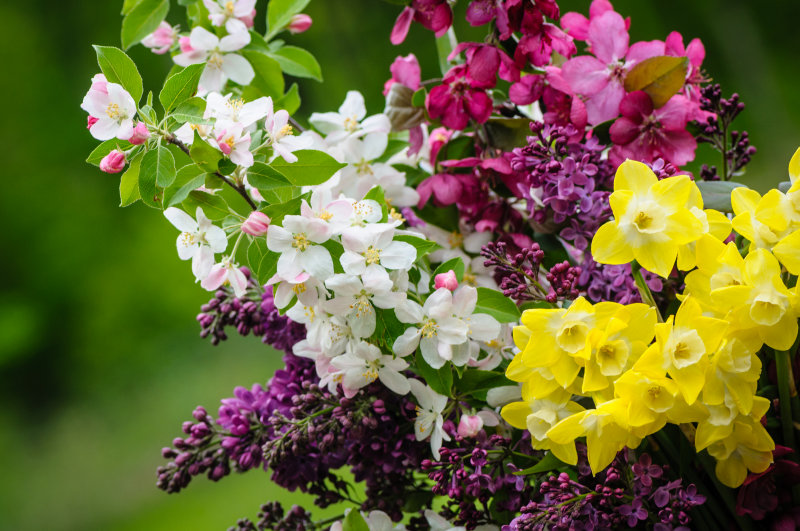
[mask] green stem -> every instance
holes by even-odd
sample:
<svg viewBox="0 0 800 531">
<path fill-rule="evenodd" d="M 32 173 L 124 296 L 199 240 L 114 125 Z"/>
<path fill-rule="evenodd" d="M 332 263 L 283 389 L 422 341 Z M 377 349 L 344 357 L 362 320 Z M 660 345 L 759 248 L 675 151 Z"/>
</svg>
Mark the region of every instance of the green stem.
<svg viewBox="0 0 800 531">
<path fill-rule="evenodd" d="M 655 309 L 658 320 L 658 322 L 664 322 L 664 320 L 657 305 L 650 289 L 644 279 L 641 273 L 641 267 L 638 263 L 634 262 L 631 264 L 632 274 L 635 282 L 643 302 L 649 305 Z"/>
<path fill-rule="evenodd" d="M 452 25 L 448 30 L 446 34 L 436 38 L 436 46 L 438 54 L 439 64 L 442 74 L 445 75 L 450 68 L 451 65 L 448 57 L 458 44 L 458 42 Z"/>
</svg>

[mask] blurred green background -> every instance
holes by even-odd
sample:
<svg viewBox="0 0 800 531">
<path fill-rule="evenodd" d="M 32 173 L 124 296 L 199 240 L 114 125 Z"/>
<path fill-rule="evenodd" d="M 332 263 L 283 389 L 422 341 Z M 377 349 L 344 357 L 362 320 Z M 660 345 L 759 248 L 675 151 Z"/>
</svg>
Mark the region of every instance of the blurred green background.
<svg viewBox="0 0 800 531">
<path fill-rule="evenodd" d="M 90 44 L 118 45 L 121 1 L 31 0 L 0 3 L 0 47 L 3 51 L 2 101 L 5 190 L 0 195 L 0 222 L 2 247 L 0 301 L 0 468 L 0 529 L 95 530 L 225 529 L 241 516 L 254 516 L 260 503 L 274 498 L 308 504 L 308 499 L 279 491 L 261 471 L 225 478 L 219 485 L 198 478 L 184 494 L 168 496 L 155 488 L 155 468 L 162 462 L 158 450 L 170 442 L 197 403 L 215 410 L 219 399 L 230 395 L 234 386 L 266 381 L 280 362 L 280 356 L 251 339 L 235 338 L 215 349 L 199 338 L 194 315 L 209 295 L 192 282 L 189 263 L 176 259 L 174 229 L 156 212 L 139 204 L 127 209 L 118 209 L 118 177 L 104 174 L 82 162 L 96 143 L 85 129 L 85 115 L 78 106 L 97 68 Z M 632 19 L 632 40 L 664 39 L 673 28 L 687 38 L 701 37 L 707 49 L 706 69 L 729 93 L 737 90 L 748 107 L 738 122 L 759 150 L 748 170 L 746 182 L 762 190 L 785 178 L 788 159 L 800 143 L 800 71 L 796 68 L 800 49 L 795 30 L 800 11 L 797 1 L 695 0 L 650 1 L 618 0 L 615 8 Z M 394 56 L 415 51 L 422 62 L 424 78 L 437 76 L 432 34 L 415 25 L 404 45 L 392 48 L 387 37 L 400 8 L 377 0 L 314 0 L 307 10 L 315 20 L 312 30 L 288 40 L 315 53 L 323 68 L 324 84 L 301 81 L 301 118 L 314 110 L 335 110 L 349 88 L 363 91 L 371 113 L 382 110 L 381 89 Z M 131 52 L 145 76 L 146 89 L 158 90 L 170 62 L 137 46 Z M 460 39 L 481 39 L 481 31 L 463 27 L 463 16 L 457 15 Z M 562 10 L 588 11 L 588 1 L 563 1 Z M 183 23 L 181 8 L 174 4 L 168 20 Z M 266 2 L 257 3 L 261 27 Z"/>
</svg>

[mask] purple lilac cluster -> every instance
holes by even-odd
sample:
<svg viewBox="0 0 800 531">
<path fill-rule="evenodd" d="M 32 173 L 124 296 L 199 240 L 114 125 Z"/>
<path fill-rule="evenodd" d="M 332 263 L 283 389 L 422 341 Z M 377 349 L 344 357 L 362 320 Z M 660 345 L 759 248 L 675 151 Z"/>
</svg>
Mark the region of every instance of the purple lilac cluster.
<svg viewBox="0 0 800 531">
<path fill-rule="evenodd" d="M 610 301 L 626 304 L 641 302 L 641 298 L 633 278 L 630 264 L 616 265 L 599 264 L 587 256 L 581 266 L 581 272 L 576 284 L 585 290 L 587 298 L 593 302 Z M 642 276 L 650 289 L 656 296 L 656 300 L 659 301 L 664 298 L 665 282 L 659 276 L 641 268 Z"/>
<path fill-rule="evenodd" d="M 514 450 L 531 453 L 529 438 L 524 436 L 516 445 L 509 439 L 497 434 L 489 436 L 483 429 L 473 438 L 459 437 L 451 421 L 447 421 L 444 426 L 456 443 L 440 449 L 440 460 L 425 459 L 422 463 L 422 469 L 434 483 L 431 490 L 435 495 L 448 496 L 449 502 L 441 513 L 457 525 L 473 529 L 482 524 L 492 524 L 498 521 L 507 521 L 531 497 L 533 490 L 523 476 L 514 476 L 517 469 L 514 465 L 506 462 Z"/>
<path fill-rule="evenodd" d="M 559 299 L 575 299 L 579 294 L 577 287 L 582 268 L 570 265 L 567 261 L 556 264 L 548 271 L 541 266 L 545 255 L 537 242 L 513 254 L 509 252 L 507 244 L 502 242 L 490 242 L 481 248 L 481 254 L 485 259 L 484 266 L 493 268 L 495 280 L 505 295 L 517 301 L 542 300 L 552 303 Z"/>
<path fill-rule="evenodd" d="M 227 340 L 226 327 L 234 327 L 240 335 L 245 336 L 252 332 L 255 336 L 262 336 L 262 342 L 270 345 L 278 350 L 289 351 L 294 344 L 305 338 L 306 332 L 305 326 L 295 322 L 280 314 L 273 301 L 272 286 L 259 286 L 253 279 L 248 268 L 242 266 L 241 270 L 249 280 L 246 294 L 240 298 L 235 297 L 232 289 L 228 286 L 221 287 L 209 302 L 203 305 L 197 319 L 201 326 L 201 337 L 211 337 L 212 344 L 217 345 L 221 340 Z"/>
<path fill-rule="evenodd" d="M 573 140 L 577 133 L 572 125 L 562 126 L 535 122 L 530 125 L 533 136 L 528 137 L 528 146 L 514 149 L 508 160 L 514 172 L 524 179 L 517 191 L 527 199 L 531 209 L 531 218 L 539 227 L 554 232 L 581 251 L 587 248 L 590 240 L 601 224 L 608 220 L 611 214 L 608 198 L 613 182 L 614 169 L 608 161 L 601 158 L 605 147 L 594 137 L 578 142 Z"/>
<path fill-rule="evenodd" d="M 192 478 L 205 473 L 211 480 L 216 481 L 229 474 L 232 468 L 237 471 L 244 471 L 260 466 L 263 461 L 262 446 L 272 434 L 267 421 L 274 411 L 289 413 L 292 403 L 292 397 L 316 380 L 315 365 L 310 361 L 287 353 L 284 357 L 285 368 L 277 371 L 267 387 L 255 383 L 250 390 L 243 387 L 237 387 L 232 398 L 222 399 L 218 418 L 214 420 L 202 406 L 196 408 L 193 413 L 193 420 L 183 423 L 182 430 L 186 437 L 174 438 L 172 446 L 162 449 L 162 456 L 170 461 L 165 465 L 158 468 L 157 486 L 170 493 L 178 492 L 189 484 Z"/>
<path fill-rule="evenodd" d="M 705 180 L 729 180 L 744 168 L 750 161 L 757 149 L 749 144 L 749 134 L 745 131 L 739 132 L 731 129 L 732 121 L 745 109 L 745 104 L 739 101 L 739 95 L 735 93 L 728 99 L 722 98 L 722 92 L 719 84 L 712 84 L 701 88 L 700 108 L 708 114 L 705 122 L 696 122 L 700 129 L 697 141 L 708 143 L 723 155 L 723 166 L 721 174 L 715 166 L 702 165 L 701 178 Z"/>
<path fill-rule="evenodd" d="M 538 492 L 532 501 L 521 509 L 522 514 L 503 527 L 503 531 L 562 530 L 575 529 L 575 522 L 580 522 L 582 530 L 610 530 L 628 527 L 651 526 L 656 531 L 687 530 L 691 520 L 689 510 L 705 503 L 705 497 L 697 492 L 694 484 L 684 487 L 681 479 L 667 481 L 668 464 L 661 466 L 653 463 L 648 454 L 642 454 L 637 461 L 630 463 L 631 450 L 622 451 L 607 469 L 593 477 L 585 460 L 585 447 L 581 448 L 577 482 L 565 473 L 551 476 L 539 485 Z"/>
<path fill-rule="evenodd" d="M 261 506 L 260 510 L 258 514 L 258 519 L 255 523 L 248 519 L 240 519 L 234 527 L 230 527 L 227 531 L 264 531 L 268 530 L 279 531 L 302 531 L 313 527 L 312 517 L 311 513 L 298 506 L 293 506 L 287 514 L 282 505 L 278 502 L 271 502 Z"/>
</svg>

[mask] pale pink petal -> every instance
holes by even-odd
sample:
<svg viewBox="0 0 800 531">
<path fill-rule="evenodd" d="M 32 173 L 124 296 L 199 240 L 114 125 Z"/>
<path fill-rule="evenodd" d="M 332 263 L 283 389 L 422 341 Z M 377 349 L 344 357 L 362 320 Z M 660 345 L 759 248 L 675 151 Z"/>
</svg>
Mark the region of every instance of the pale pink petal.
<svg viewBox="0 0 800 531">
<path fill-rule="evenodd" d="M 201 282 L 201 286 L 208 291 L 213 291 L 220 287 L 226 279 L 227 271 L 222 264 L 215 264 L 209 273 Z"/>
<path fill-rule="evenodd" d="M 619 82 L 610 82 L 605 88 L 588 100 L 586 102 L 587 115 L 589 124 L 594 125 L 616 118 L 619 114 L 620 103 L 625 95 L 624 87 Z"/>
<path fill-rule="evenodd" d="M 571 94 L 576 93 L 591 97 L 603 90 L 609 83 L 609 73 L 607 65 L 593 57 L 589 56 L 578 56 L 570 59 L 564 64 L 561 70 L 561 77 L 565 80 L 569 87 L 570 91 L 564 91 L 563 87 L 558 89 Z M 548 78 L 554 74 L 548 73 Z"/>
<path fill-rule="evenodd" d="M 628 51 L 629 37 L 624 20 L 621 15 L 613 11 L 607 11 L 601 15 L 591 20 L 588 31 L 587 40 L 591 47 L 592 51 L 597 58 L 607 64 L 615 62 L 624 57 Z"/>
<path fill-rule="evenodd" d="M 414 10 L 410 7 L 406 7 L 397 18 L 390 35 L 390 42 L 395 45 L 401 44 L 405 39 L 408 33 L 414 14 Z"/>
</svg>

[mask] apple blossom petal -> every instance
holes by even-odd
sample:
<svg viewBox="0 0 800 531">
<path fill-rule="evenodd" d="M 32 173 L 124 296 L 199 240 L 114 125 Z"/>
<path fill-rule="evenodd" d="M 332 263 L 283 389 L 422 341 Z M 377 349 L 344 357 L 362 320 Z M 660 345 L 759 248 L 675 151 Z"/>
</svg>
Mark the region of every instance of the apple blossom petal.
<svg viewBox="0 0 800 531">
<path fill-rule="evenodd" d="M 318 279 L 324 280 L 332 276 L 334 272 L 332 258 L 329 251 L 325 248 L 319 245 L 315 245 L 307 248 L 304 252 L 300 253 L 300 262 L 305 270 Z"/>
<path fill-rule="evenodd" d="M 363 282 L 364 288 L 370 293 L 379 293 L 391 291 L 393 284 L 388 274 L 384 268 L 376 264 L 368 265 L 361 277 Z"/>
<path fill-rule="evenodd" d="M 453 293 L 453 307 L 456 314 L 463 317 L 470 316 L 474 311 L 478 297 L 476 288 L 468 285 L 462 285 Z"/>
<path fill-rule="evenodd" d="M 427 298 L 422 308 L 424 313 L 437 320 L 443 318 L 448 317 L 452 312 L 452 292 L 444 288 L 440 288 Z"/>
<path fill-rule="evenodd" d="M 569 86 L 572 92 L 591 97 L 600 92 L 609 82 L 609 73 L 606 65 L 592 56 L 578 56 L 570 59 L 564 64 L 561 70 L 561 77 Z"/>
<path fill-rule="evenodd" d="M 420 350 L 424 360 L 434 369 L 438 369 L 444 366 L 446 360 L 440 357 L 437 347 L 439 342 L 436 339 L 424 337 L 420 341 Z"/>
<path fill-rule="evenodd" d="M 420 330 L 412 327 L 405 330 L 403 334 L 396 339 L 392 347 L 394 353 L 402 357 L 408 356 L 416 350 L 420 342 Z"/>
<path fill-rule="evenodd" d="M 376 314 L 374 309 L 370 303 L 365 308 L 359 307 L 359 312 L 356 314 L 351 314 L 348 320 L 352 332 L 356 337 L 365 338 L 369 337 L 374 333 L 376 326 Z"/>
<path fill-rule="evenodd" d="M 586 101 L 586 107 L 588 122 L 592 125 L 597 125 L 603 122 L 616 118 L 619 114 L 619 110 L 620 104 L 625 95 L 624 87 L 620 83 L 614 82 L 610 82 L 599 92 Z"/>
<path fill-rule="evenodd" d="M 390 42 L 395 45 L 401 44 L 405 39 L 408 33 L 414 14 L 414 10 L 410 7 L 406 7 L 397 18 L 390 35 Z"/>
<path fill-rule="evenodd" d="M 420 323 L 424 318 L 423 308 L 417 303 L 413 301 L 407 300 L 395 308 L 395 313 L 398 320 L 404 323 L 411 324 Z"/>
<path fill-rule="evenodd" d="M 205 237 L 206 241 L 213 252 L 218 253 L 224 252 L 227 247 L 228 242 L 226 234 L 222 228 L 216 226 L 212 226 L 205 232 Z"/>
<path fill-rule="evenodd" d="M 222 38 L 219 42 L 219 49 L 224 52 L 233 52 L 245 47 L 251 40 L 251 34 L 246 30 L 230 34 Z"/>
<path fill-rule="evenodd" d="M 380 262 L 385 268 L 392 269 L 410 269 L 416 258 L 416 248 L 412 245 L 405 242 L 393 241 L 380 252 Z"/>
<path fill-rule="evenodd" d="M 174 207 L 170 207 L 164 210 L 164 215 L 172 225 L 180 231 L 193 233 L 198 231 L 199 227 L 197 222 L 188 214 L 182 210 Z"/>
<path fill-rule="evenodd" d="M 237 266 L 233 266 L 228 269 L 227 279 L 234 291 L 234 295 L 237 297 L 241 297 L 245 294 L 247 286 L 247 279 L 242 271 Z"/>
<path fill-rule="evenodd" d="M 239 111 L 239 120 L 242 125 L 246 127 L 266 116 L 271 109 L 272 104 L 270 97 L 261 97 L 253 101 L 245 103 Z"/>
<path fill-rule="evenodd" d="M 366 265 L 366 259 L 362 255 L 345 250 L 340 258 L 340 262 L 345 273 L 352 275 L 360 275 L 365 271 Z"/>
<path fill-rule="evenodd" d="M 187 260 L 193 258 L 198 251 L 200 247 L 195 243 L 190 243 L 182 232 L 177 238 L 176 244 L 178 253 L 179 259 L 183 260 Z"/>
<path fill-rule="evenodd" d="M 225 82 L 224 74 L 220 68 L 207 64 L 201 75 L 198 86 L 201 87 L 197 90 L 216 91 L 221 90 Z"/>
<path fill-rule="evenodd" d="M 361 123 L 361 128 L 362 134 L 377 133 L 383 133 L 388 134 L 391 130 L 391 123 L 388 117 L 384 114 L 378 114 L 366 118 Z"/>
<path fill-rule="evenodd" d="M 588 36 L 589 24 L 589 20 L 582 14 L 574 12 L 568 12 L 563 15 L 560 20 L 561 25 L 571 37 L 577 40 L 586 40 Z"/>
<path fill-rule="evenodd" d="M 331 112 L 319 113 L 315 112 L 310 116 L 309 121 L 313 126 L 323 134 L 327 134 L 342 129 L 344 118 L 335 112 Z"/>
<path fill-rule="evenodd" d="M 675 95 L 665 104 L 654 113 L 658 120 L 665 129 L 672 130 L 685 129 L 691 115 L 694 105 L 685 97 L 681 95 Z"/>
<path fill-rule="evenodd" d="M 323 307 L 326 312 L 336 315 L 347 315 L 352 309 L 354 304 L 354 300 L 352 296 L 339 296 L 323 302 Z"/>
<path fill-rule="evenodd" d="M 283 227 L 275 225 L 271 225 L 268 229 L 267 236 L 267 246 L 270 251 L 276 252 L 282 254 L 292 250 L 293 235 Z"/>
<path fill-rule="evenodd" d="M 362 291 L 364 287 L 359 277 L 346 274 L 336 274 L 325 281 L 325 286 L 339 295 L 339 294 L 353 297 Z"/>
<path fill-rule="evenodd" d="M 247 26 L 243 21 L 236 18 L 229 18 L 225 23 L 225 27 L 227 32 L 232 35 L 248 34 L 249 37 Z M 224 41 L 225 38 L 221 39 Z M 242 48 L 240 47 L 235 49 Z"/>
<path fill-rule="evenodd" d="M 226 279 L 227 271 L 222 264 L 215 264 L 209 273 L 201 282 L 201 287 L 209 291 L 214 291 L 220 287 Z"/>
<path fill-rule="evenodd" d="M 277 266 L 277 273 L 284 277 L 293 277 L 298 275 L 303 272 L 303 268 L 300 262 L 300 253 L 296 252 L 292 251 L 281 253 L 278 259 Z"/>
<path fill-rule="evenodd" d="M 452 345 L 456 345 L 462 343 L 467 340 L 468 327 L 462 320 L 452 317 L 448 317 L 443 319 L 437 319 L 438 328 L 437 333 L 437 338 L 441 341 Z"/>
<path fill-rule="evenodd" d="M 253 68 L 245 58 L 237 54 L 226 54 L 222 60 L 222 70 L 230 79 L 239 84 L 245 86 L 251 83 L 255 76 Z"/>
<path fill-rule="evenodd" d="M 244 149 L 237 149 L 230 154 L 230 160 L 237 165 L 246 168 L 252 167 L 254 164 L 254 157 L 252 153 L 248 150 Z"/>
<path fill-rule="evenodd" d="M 339 114 L 347 118 L 352 118 L 357 121 L 361 121 L 365 117 L 366 113 L 365 101 L 363 95 L 357 91 L 352 90 L 347 93 L 345 100 L 339 108 Z"/>
<path fill-rule="evenodd" d="M 626 58 L 626 67 L 630 68 L 634 64 L 649 58 L 664 55 L 664 43 L 661 41 L 656 40 L 652 41 L 640 41 L 633 44 L 628 51 Z"/>
<path fill-rule="evenodd" d="M 196 26 L 190 34 L 190 41 L 191 47 L 197 50 L 208 51 L 212 50 L 218 47 L 221 41 L 211 32 L 201 26 Z"/>
<path fill-rule="evenodd" d="M 473 339 L 481 341 L 489 341 L 496 340 L 500 334 L 501 327 L 498 321 L 493 317 L 487 314 L 478 313 L 473 315 L 467 320 L 468 332 L 469 336 Z"/>
</svg>

